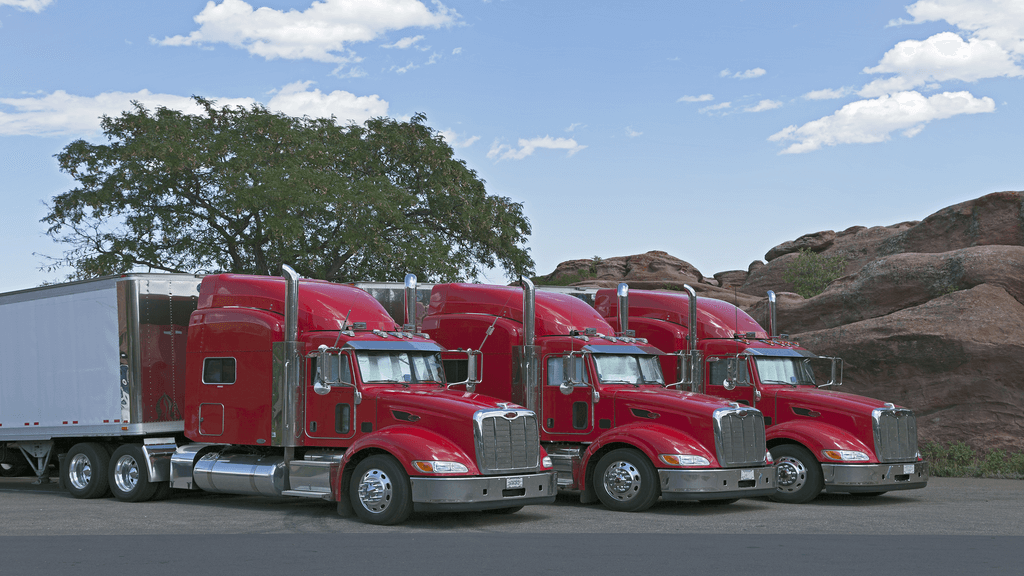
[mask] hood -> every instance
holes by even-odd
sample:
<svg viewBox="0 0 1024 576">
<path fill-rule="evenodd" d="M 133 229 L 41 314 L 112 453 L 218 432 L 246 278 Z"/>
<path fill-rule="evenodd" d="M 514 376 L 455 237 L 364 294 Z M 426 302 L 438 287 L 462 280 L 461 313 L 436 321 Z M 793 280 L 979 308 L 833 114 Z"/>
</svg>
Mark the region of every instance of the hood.
<svg viewBox="0 0 1024 576">
<path fill-rule="evenodd" d="M 783 403 L 828 411 L 835 411 L 853 414 L 870 416 L 872 411 L 877 408 L 884 408 L 887 403 L 876 399 L 838 391 L 814 388 L 807 386 L 792 387 L 781 385 L 775 389 L 773 394 L 779 404 Z"/>
</svg>

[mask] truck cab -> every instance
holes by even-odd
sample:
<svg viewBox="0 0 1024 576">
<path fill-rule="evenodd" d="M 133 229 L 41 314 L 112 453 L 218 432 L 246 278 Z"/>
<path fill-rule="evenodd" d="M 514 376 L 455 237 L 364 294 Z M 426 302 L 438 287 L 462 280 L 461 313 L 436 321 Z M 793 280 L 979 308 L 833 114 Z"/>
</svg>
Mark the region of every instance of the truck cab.
<svg viewBox="0 0 1024 576">
<path fill-rule="evenodd" d="M 816 498 L 822 491 L 878 495 L 887 491 L 923 488 L 929 479 L 928 463 L 921 459 L 917 447 L 916 418 L 911 410 L 875 399 L 836 391 L 842 380 L 841 359 L 821 357 L 774 333 L 774 321 L 771 330 L 765 330 L 749 315 L 730 303 L 710 298 L 697 298 L 690 288 L 690 293 L 632 290 L 624 301 L 611 290 L 597 290 L 594 306 L 614 326 L 625 316 L 631 329 L 661 349 L 685 355 L 698 351 L 703 392 L 761 410 L 767 430 L 767 444 L 779 469 L 778 491 L 771 497 L 781 502 L 804 503 Z M 670 379 L 676 372 L 676 364 L 664 361 L 663 366 Z"/>
<path fill-rule="evenodd" d="M 184 404 L 184 436 L 193 443 L 178 446 L 171 459 L 170 487 L 214 492 L 316 498 L 337 502 L 339 513 L 381 525 L 402 522 L 412 511 L 517 510 L 526 505 L 554 502 L 554 473 L 539 444 L 536 417 L 530 410 L 501 400 L 450 388 L 440 362 L 444 349 L 426 335 L 403 330 L 372 297 L 357 288 L 316 280 L 302 280 L 287 268 L 285 278 L 228 274 L 205 275 L 199 288 L 198 306 L 188 325 Z"/>
<path fill-rule="evenodd" d="M 478 382 L 475 390 L 531 408 L 540 416 L 540 440 L 555 464 L 559 488 L 580 491 L 583 503 L 598 500 L 613 510 L 643 511 L 659 499 L 721 501 L 772 494 L 776 491 L 776 470 L 767 458 L 762 415 L 756 408 L 669 387 L 659 364 L 663 353 L 643 339 L 614 334 L 612 328 L 589 306 L 573 297 L 536 291 L 529 280 L 523 280 L 524 288 L 466 284 L 434 284 L 421 329 L 447 348 L 478 358 L 461 369 Z M 460 361 L 449 361 L 456 370 Z"/>
</svg>

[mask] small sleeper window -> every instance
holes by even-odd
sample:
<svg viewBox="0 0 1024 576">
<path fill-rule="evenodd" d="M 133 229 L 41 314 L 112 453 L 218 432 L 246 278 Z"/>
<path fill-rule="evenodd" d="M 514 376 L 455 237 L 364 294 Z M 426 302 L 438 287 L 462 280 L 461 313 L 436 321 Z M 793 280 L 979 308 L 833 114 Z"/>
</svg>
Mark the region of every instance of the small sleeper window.
<svg viewBox="0 0 1024 576">
<path fill-rule="evenodd" d="M 204 360 L 203 379 L 203 384 L 234 384 L 236 379 L 236 362 L 234 358 L 208 358 Z"/>
</svg>

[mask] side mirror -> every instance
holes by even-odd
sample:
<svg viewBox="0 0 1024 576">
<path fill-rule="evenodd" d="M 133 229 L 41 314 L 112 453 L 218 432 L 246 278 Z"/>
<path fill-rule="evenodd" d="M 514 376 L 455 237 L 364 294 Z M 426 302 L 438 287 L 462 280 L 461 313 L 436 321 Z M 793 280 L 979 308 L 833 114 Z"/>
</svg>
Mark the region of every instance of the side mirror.
<svg viewBox="0 0 1024 576">
<path fill-rule="evenodd" d="M 325 395 L 330 392 L 332 386 L 339 385 L 352 385 L 346 356 L 338 350 L 329 348 L 325 345 L 321 345 L 314 356 L 316 360 L 316 371 L 313 386 L 314 392 L 319 395 Z"/>
<path fill-rule="evenodd" d="M 745 362 L 745 358 L 739 357 L 735 357 L 726 359 L 726 378 L 723 383 L 725 390 L 732 390 L 739 386 L 746 386 L 750 384 L 747 376 L 741 369 L 743 365 L 741 362 Z"/>
<path fill-rule="evenodd" d="M 685 387 L 689 387 L 690 392 L 700 392 L 703 384 L 703 354 L 698 350 L 692 350 L 688 352 L 676 352 L 677 373 L 680 377 L 679 381 L 666 386 L 677 388 L 681 390 Z"/>
<path fill-rule="evenodd" d="M 563 380 L 559 387 L 560 391 L 566 396 L 572 394 L 574 387 L 583 383 L 582 375 L 578 371 L 582 364 L 580 361 L 583 357 L 577 357 L 572 354 L 568 354 L 562 358 L 562 369 Z"/>
<path fill-rule="evenodd" d="M 467 372 L 466 380 L 458 382 L 448 383 L 448 387 L 459 385 L 465 385 L 467 392 L 474 392 L 476 384 L 481 382 L 480 372 L 482 365 L 482 352 L 478 350 L 466 350 L 467 358 L 467 362 L 466 366 Z"/>
</svg>

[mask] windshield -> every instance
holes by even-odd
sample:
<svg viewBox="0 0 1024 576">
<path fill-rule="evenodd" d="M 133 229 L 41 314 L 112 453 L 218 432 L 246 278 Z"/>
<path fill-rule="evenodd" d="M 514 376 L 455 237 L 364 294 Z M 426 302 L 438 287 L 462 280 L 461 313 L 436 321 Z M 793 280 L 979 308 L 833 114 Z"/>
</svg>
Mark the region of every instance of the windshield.
<svg viewBox="0 0 1024 576">
<path fill-rule="evenodd" d="M 439 354 L 433 353 L 394 351 L 361 351 L 356 353 L 357 361 L 363 383 L 382 382 L 422 383 L 420 382 L 443 383 L 443 374 Z"/>
<path fill-rule="evenodd" d="M 761 383 L 768 384 L 815 385 L 815 381 L 812 368 L 804 359 L 792 358 L 768 357 L 770 358 L 754 358 Z"/>
<path fill-rule="evenodd" d="M 657 356 L 601 354 L 593 354 L 599 381 L 603 383 L 654 384 L 664 385 L 664 379 Z"/>
</svg>

